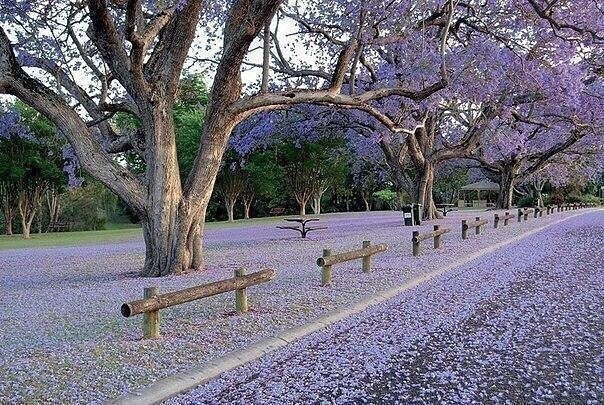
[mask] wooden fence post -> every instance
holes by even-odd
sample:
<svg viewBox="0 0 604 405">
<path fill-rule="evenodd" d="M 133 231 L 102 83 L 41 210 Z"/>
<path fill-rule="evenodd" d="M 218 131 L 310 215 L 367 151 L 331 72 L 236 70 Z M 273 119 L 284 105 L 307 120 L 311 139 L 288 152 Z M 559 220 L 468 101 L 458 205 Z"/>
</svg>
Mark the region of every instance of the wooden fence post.
<svg viewBox="0 0 604 405">
<path fill-rule="evenodd" d="M 332 274 L 331 265 L 324 265 L 323 267 L 322 265 L 321 280 L 321 284 L 324 286 L 331 284 L 332 278 Z M 323 252 L 323 257 L 327 257 L 331 255 L 331 250 L 329 249 L 324 249 Z"/>
<path fill-rule="evenodd" d="M 523 212 L 522 214 L 522 209 L 520 208 L 518 208 L 517 222 L 521 222 L 522 220 Z"/>
<path fill-rule="evenodd" d="M 371 255 L 367 255 L 362 257 L 362 268 L 363 272 L 367 273 L 371 272 Z M 371 245 L 371 241 L 363 241 L 362 244 L 362 248 L 366 248 L 370 246 Z"/>
<path fill-rule="evenodd" d="M 507 226 L 509 222 L 509 218 L 508 217 L 509 213 L 507 210 L 505 213 L 504 224 L 504 226 Z"/>
<path fill-rule="evenodd" d="M 494 215 L 494 228 L 498 228 L 498 226 L 500 219 L 498 214 L 496 212 Z"/>
<path fill-rule="evenodd" d="M 468 228 L 467 224 L 467 220 L 463 219 L 465 220 L 462 220 L 462 239 L 467 239 L 467 232 Z"/>
<path fill-rule="evenodd" d="M 478 235 L 481 233 L 481 226 L 479 225 L 475 227 L 475 234 Z M 475 217 L 476 222 L 477 221 L 480 221 L 480 217 Z"/>
<path fill-rule="evenodd" d="M 436 235 L 434 238 L 434 247 L 435 249 L 440 248 L 441 240 L 441 236 L 443 235 Z M 436 231 L 440 230 L 440 226 L 438 225 L 434 225 L 433 230 Z"/>
<path fill-rule="evenodd" d="M 143 314 L 143 332 L 144 338 L 158 338 L 160 335 L 160 314 L 158 309 L 154 311 L 150 311 Z M 146 299 L 156 297 L 159 293 L 159 287 L 145 287 L 144 290 L 144 298 Z"/>
<path fill-rule="evenodd" d="M 235 290 L 236 306 L 236 312 L 240 314 L 248 311 L 247 288 L 243 288 Z M 246 272 L 246 268 L 240 268 L 235 270 L 235 277 L 241 277 L 245 276 Z"/>
<path fill-rule="evenodd" d="M 417 239 L 419 236 L 419 231 L 413 231 L 412 234 L 412 250 L 413 256 L 418 256 L 420 252 L 420 243 Z"/>
</svg>

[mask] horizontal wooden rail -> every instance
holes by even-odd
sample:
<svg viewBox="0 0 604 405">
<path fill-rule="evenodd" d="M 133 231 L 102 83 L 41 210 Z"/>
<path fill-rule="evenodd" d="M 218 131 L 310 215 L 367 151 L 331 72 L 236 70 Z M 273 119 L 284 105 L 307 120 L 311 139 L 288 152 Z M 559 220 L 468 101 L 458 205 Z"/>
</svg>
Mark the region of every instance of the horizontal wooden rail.
<svg viewBox="0 0 604 405">
<path fill-rule="evenodd" d="M 420 234 L 419 231 L 413 231 L 412 236 L 412 251 L 414 256 L 418 256 L 420 252 L 420 242 L 427 239 L 434 238 L 434 249 L 439 248 L 441 243 L 441 237 L 442 235 L 451 231 L 451 228 L 442 228 L 438 225 L 434 225 L 433 231 L 425 234 Z"/>
<path fill-rule="evenodd" d="M 333 265 L 347 261 L 358 259 L 362 259 L 362 268 L 363 272 L 371 272 L 371 256 L 378 253 L 386 251 L 389 247 L 385 244 L 379 244 L 373 245 L 368 241 L 363 241 L 361 249 L 344 252 L 332 255 L 330 249 L 324 249 L 322 257 L 319 257 L 316 262 L 322 269 L 321 275 L 322 285 L 329 285 L 332 280 L 332 272 L 331 267 Z"/>
<path fill-rule="evenodd" d="M 515 217 L 515 215 L 509 213 L 507 210 L 503 216 L 501 216 L 497 213 L 494 214 L 494 228 L 498 228 L 499 222 L 503 220 L 504 222 L 504 226 L 506 226 L 509 224 L 509 220 Z"/>
<path fill-rule="evenodd" d="M 232 291 L 236 291 L 236 309 L 239 314 L 248 310 L 246 288 L 272 280 L 276 273 L 272 268 L 245 275 L 245 269 L 236 269 L 235 277 L 164 294 L 159 294 L 159 289 L 155 287 L 144 288 L 144 299 L 123 303 L 121 307 L 121 312 L 124 317 L 129 317 L 140 314 L 144 314 L 143 327 L 145 338 L 159 337 L 159 310 L 200 299 Z"/>
<path fill-rule="evenodd" d="M 462 220 L 462 239 L 467 239 L 468 235 L 467 233 L 469 228 L 475 228 L 475 232 L 478 236 L 481 232 L 481 227 L 489 222 L 488 221 L 487 219 L 480 219 L 482 218 L 476 216 L 475 221 Z"/>
</svg>

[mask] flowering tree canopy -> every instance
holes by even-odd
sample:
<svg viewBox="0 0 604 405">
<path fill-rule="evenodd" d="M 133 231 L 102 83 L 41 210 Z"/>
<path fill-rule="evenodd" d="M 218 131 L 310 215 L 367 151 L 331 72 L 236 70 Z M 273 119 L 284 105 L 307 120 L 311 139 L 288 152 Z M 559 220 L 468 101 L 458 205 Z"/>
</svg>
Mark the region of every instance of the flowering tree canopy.
<svg viewBox="0 0 604 405">
<path fill-rule="evenodd" d="M 463 136 L 457 140 L 472 150 L 476 134 L 503 110 L 541 96 L 519 86 L 510 89 L 507 71 L 517 63 L 569 64 L 579 52 L 593 55 L 602 42 L 601 11 L 593 1 L 512 0 L 507 2 L 440 0 L 417 1 L 343 0 L 326 3 L 300 3 L 275 0 L 237 0 L 229 2 L 127 0 L 47 1 L 1 0 L 0 5 L 0 92 L 17 96 L 49 118 L 70 143 L 82 167 L 126 201 L 142 220 L 147 251 L 143 275 L 156 276 L 202 268 L 202 241 L 204 217 L 224 151 L 233 128 L 256 113 L 304 104 L 334 107 L 360 118 L 362 124 L 376 125 L 377 131 L 397 137 L 402 146 L 418 132 L 432 132 L 423 123 L 439 121 L 443 104 L 450 111 L 464 111 L 469 139 Z M 199 70 L 208 69 L 213 75 L 197 154 L 186 180 L 181 181 L 177 160 L 172 110 L 184 65 Z M 144 173 L 134 173 L 118 163 L 113 154 L 128 151 L 138 154 L 144 163 Z M 424 154 L 412 153 L 413 165 L 428 167 L 421 177 L 418 198 L 425 198 L 433 160 Z M 129 112 L 141 122 L 135 131 L 119 131 L 111 125 L 110 118 L 118 112 Z M 248 69 L 257 70 L 257 79 L 246 80 L 241 73 Z"/>
</svg>

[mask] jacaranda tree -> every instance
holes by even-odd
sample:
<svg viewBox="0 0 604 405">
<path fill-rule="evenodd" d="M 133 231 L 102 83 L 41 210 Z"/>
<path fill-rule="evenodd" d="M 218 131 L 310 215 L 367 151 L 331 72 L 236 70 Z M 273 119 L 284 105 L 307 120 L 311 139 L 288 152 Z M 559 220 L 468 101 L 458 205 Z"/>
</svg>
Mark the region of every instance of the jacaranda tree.
<svg viewBox="0 0 604 405">
<path fill-rule="evenodd" d="M 450 38 L 462 38 L 469 32 L 480 32 L 496 23 L 507 41 L 524 41 L 524 36 L 545 26 L 563 37 L 569 29 L 578 35 L 599 37 L 598 24 L 581 23 L 588 16 L 582 12 L 565 22 L 556 4 L 550 7 L 536 0 L 514 1 L 503 11 L 500 2 L 442 0 L 416 1 L 341 0 L 324 3 L 292 4 L 276 0 L 236 0 L 229 2 L 128 0 L 46 1 L 3 0 L 0 4 L 0 91 L 20 98 L 50 119 L 72 146 L 82 167 L 121 197 L 142 219 L 147 254 L 142 275 L 157 276 L 202 268 L 202 242 L 204 217 L 227 142 L 234 127 L 254 114 L 305 103 L 335 106 L 344 109 L 362 111 L 396 135 L 412 133 L 406 122 L 393 119 L 385 111 L 388 99 L 409 100 L 419 103 L 447 86 L 450 74 L 446 60 Z M 172 112 L 184 63 L 208 63 L 214 76 L 197 153 L 190 174 L 182 182 L 179 173 Z M 429 70 L 417 77 L 421 66 L 410 65 L 395 73 L 397 80 L 375 80 L 387 55 L 422 56 L 421 61 L 432 60 Z M 111 155 L 128 150 L 138 154 L 145 162 L 144 174 L 131 173 Z M 140 130 L 123 133 L 112 126 L 109 119 L 117 112 L 127 112 L 139 118 Z M 242 68 L 259 68 L 258 83 L 242 83 Z M 297 25 L 295 42 L 280 30 L 286 20 Z M 584 0 L 582 10 L 594 9 L 590 1 Z M 526 21 L 535 15 L 534 29 Z M 283 43 L 285 35 L 290 39 L 289 45 Z"/>
</svg>

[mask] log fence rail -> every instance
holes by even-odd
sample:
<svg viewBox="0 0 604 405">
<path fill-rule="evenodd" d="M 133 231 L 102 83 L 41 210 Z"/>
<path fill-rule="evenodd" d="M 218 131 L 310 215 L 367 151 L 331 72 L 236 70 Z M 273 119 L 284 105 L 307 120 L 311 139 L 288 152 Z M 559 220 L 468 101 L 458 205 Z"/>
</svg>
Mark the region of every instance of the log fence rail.
<svg viewBox="0 0 604 405">
<path fill-rule="evenodd" d="M 478 235 L 481 233 L 481 227 L 488 223 L 488 219 L 481 219 L 480 217 L 476 217 L 474 221 L 462 220 L 462 239 L 467 239 L 468 237 L 468 229 L 471 228 L 475 228 L 475 234 Z"/>
<path fill-rule="evenodd" d="M 121 307 L 121 312 L 124 317 L 130 317 L 143 313 L 143 330 L 144 338 L 157 338 L 160 334 L 160 310 L 177 305 L 228 292 L 235 291 L 236 305 L 235 305 L 237 313 L 243 313 L 248 311 L 247 294 L 246 288 L 270 281 L 275 277 L 276 272 L 272 269 L 266 269 L 246 275 L 244 268 L 235 270 L 235 277 L 163 294 L 159 294 L 159 287 L 149 287 L 144 289 L 144 299 L 124 303 Z"/>
<path fill-rule="evenodd" d="M 362 271 L 366 273 L 371 272 L 371 256 L 387 250 L 388 246 L 385 244 L 378 244 L 372 245 L 370 241 L 363 241 L 361 249 L 344 252 L 336 254 L 332 254 L 330 249 L 324 249 L 322 257 L 319 257 L 316 262 L 319 267 L 321 267 L 321 284 L 324 286 L 331 284 L 332 278 L 332 266 L 344 262 L 358 259 L 362 259 Z"/>
<path fill-rule="evenodd" d="M 515 217 L 515 215 L 511 214 L 510 213 L 506 211 L 504 215 L 500 217 L 500 214 L 496 213 L 494 215 L 494 228 L 498 228 L 499 224 L 499 222 L 503 220 L 504 227 L 505 226 L 509 225 L 509 220 Z"/>
<path fill-rule="evenodd" d="M 434 249 L 440 248 L 442 235 L 451 231 L 451 228 L 442 228 L 438 225 L 434 225 L 433 231 L 425 234 L 420 234 L 419 231 L 413 231 L 412 236 L 412 250 L 413 256 L 418 256 L 420 252 L 420 242 L 427 239 L 434 238 Z"/>
</svg>

